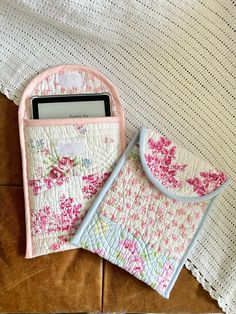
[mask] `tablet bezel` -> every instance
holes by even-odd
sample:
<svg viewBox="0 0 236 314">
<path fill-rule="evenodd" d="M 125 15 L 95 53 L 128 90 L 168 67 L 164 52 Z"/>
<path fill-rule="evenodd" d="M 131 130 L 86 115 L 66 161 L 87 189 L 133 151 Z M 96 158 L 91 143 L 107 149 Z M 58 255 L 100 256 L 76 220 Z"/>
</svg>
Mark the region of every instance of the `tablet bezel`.
<svg viewBox="0 0 236 314">
<path fill-rule="evenodd" d="M 105 113 L 105 117 L 107 117 L 111 116 L 111 98 L 109 94 L 107 93 L 103 93 L 101 94 L 82 94 L 62 95 L 58 95 L 36 96 L 32 97 L 31 101 L 32 109 L 32 119 L 40 119 L 39 114 L 38 105 L 42 103 L 49 103 L 66 102 L 95 101 L 102 100 L 104 101 Z M 54 119 L 52 118 L 47 118 L 50 119 Z"/>
</svg>

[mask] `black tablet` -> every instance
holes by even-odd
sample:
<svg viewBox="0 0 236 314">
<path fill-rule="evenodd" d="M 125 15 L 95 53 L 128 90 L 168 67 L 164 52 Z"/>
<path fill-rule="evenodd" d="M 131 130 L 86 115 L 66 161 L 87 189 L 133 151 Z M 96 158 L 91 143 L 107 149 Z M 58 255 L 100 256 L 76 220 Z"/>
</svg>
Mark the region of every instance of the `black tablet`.
<svg viewBox="0 0 236 314">
<path fill-rule="evenodd" d="M 72 118 L 102 117 L 111 116 L 110 99 L 110 94 L 75 94 L 77 95 L 39 96 L 34 96 L 31 101 L 32 101 L 32 119 L 49 119 Z"/>
</svg>

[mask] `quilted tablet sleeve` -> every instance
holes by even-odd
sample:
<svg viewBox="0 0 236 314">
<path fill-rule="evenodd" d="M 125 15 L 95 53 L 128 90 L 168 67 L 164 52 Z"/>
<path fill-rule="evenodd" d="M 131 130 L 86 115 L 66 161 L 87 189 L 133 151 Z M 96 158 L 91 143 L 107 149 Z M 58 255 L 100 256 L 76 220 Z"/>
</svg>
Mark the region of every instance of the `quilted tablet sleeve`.
<svg viewBox="0 0 236 314">
<path fill-rule="evenodd" d="M 168 298 L 171 290 L 195 240 L 206 218 L 208 212 L 214 201 L 227 184 L 227 178 L 225 174 L 162 135 L 158 131 L 142 128 L 128 146 L 111 175 L 93 204 L 72 240 L 71 243 L 94 252 L 127 271 L 153 288 L 164 297 Z"/>
<path fill-rule="evenodd" d="M 63 65 L 45 71 L 34 78 L 25 90 L 22 97 L 19 110 L 19 122 L 22 158 L 25 204 L 26 230 L 27 242 L 26 257 L 29 258 L 45 254 L 75 248 L 68 242 L 81 222 L 86 212 L 94 200 L 97 193 L 109 176 L 125 147 L 125 142 L 123 110 L 116 90 L 110 81 L 98 72 L 89 68 L 77 65 Z M 112 117 L 55 119 L 43 119 L 35 120 L 31 119 L 31 97 L 37 95 L 83 94 L 90 93 L 104 93 L 109 93 L 111 97 L 111 105 Z"/>
</svg>

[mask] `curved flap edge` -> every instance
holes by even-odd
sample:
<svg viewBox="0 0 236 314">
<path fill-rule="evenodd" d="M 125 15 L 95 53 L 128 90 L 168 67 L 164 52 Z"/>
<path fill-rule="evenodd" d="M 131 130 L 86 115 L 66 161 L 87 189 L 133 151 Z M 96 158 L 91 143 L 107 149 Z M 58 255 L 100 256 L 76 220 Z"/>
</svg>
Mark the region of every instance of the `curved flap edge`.
<svg viewBox="0 0 236 314">
<path fill-rule="evenodd" d="M 196 202 L 208 200 L 222 192 L 230 183 L 231 180 L 227 178 L 225 174 L 216 170 L 215 170 L 220 177 L 220 185 L 218 180 L 217 185 L 210 190 L 203 188 L 210 185 L 206 181 L 204 169 L 198 172 L 204 177 L 202 177 L 204 184 L 200 187 L 201 180 L 195 177 L 187 179 L 183 177 L 182 181 L 174 177 L 178 170 L 182 174 L 189 165 L 175 162 L 179 159 L 175 157 L 176 145 L 173 146 L 171 141 L 160 134 L 156 131 L 141 127 L 140 129 L 139 148 L 140 160 L 144 171 L 149 179 L 156 188 L 169 197 L 182 202 Z M 195 157 L 197 159 L 192 162 L 198 165 L 202 162 L 205 165 L 211 165 Z M 194 155 L 181 147 L 180 149 L 184 151 L 184 154 L 189 154 L 189 158 L 193 157 Z M 147 142 L 149 147 L 154 154 L 152 156 L 147 152 L 146 147 Z M 155 135 L 155 139 L 151 138 L 147 139 L 148 135 L 148 131 Z M 186 188 L 193 191 L 190 193 L 186 193 Z M 182 185 L 189 185 L 184 189 Z M 173 192 L 174 188 L 177 193 Z M 195 165 L 190 165 L 190 168 Z M 175 159 L 174 163 L 171 162 Z M 177 146 L 178 149 L 181 146 Z M 165 152 L 161 149 L 165 149 Z"/>
</svg>

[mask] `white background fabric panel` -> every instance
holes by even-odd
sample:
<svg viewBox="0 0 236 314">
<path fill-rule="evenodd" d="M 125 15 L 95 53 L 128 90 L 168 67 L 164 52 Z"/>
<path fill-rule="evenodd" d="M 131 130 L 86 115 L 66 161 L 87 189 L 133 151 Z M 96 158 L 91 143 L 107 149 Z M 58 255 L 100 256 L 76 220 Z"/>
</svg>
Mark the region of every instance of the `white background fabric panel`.
<svg viewBox="0 0 236 314">
<path fill-rule="evenodd" d="M 129 139 L 135 129 L 141 125 L 158 128 L 168 137 L 172 138 L 191 151 L 209 161 L 218 168 L 223 170 L 235 181 L 236 126 L 235 83 L 236 69 L 235 29 L 236 21 L 235 0 L 169 0 L 151 1 L 139 0 L 121 1 L 105 0 L 83 1 L 74 0 L 42 1 L 18 0 L 20 1 L 0 1 L 0 77 L 1 91 L 18 104 L 21 93 L 26 84 L 39 72 L 49 67 L 65 63 L 78 63 L 98 69 L 117 86 L 125 109 L 127 133 Z M 235 209 L 236 197 L 236 187 L 233 181 L 217 202 L 189 259 L 187 266 L 227 313 L 236 313 L 236 213 Z"/>
</svg>

